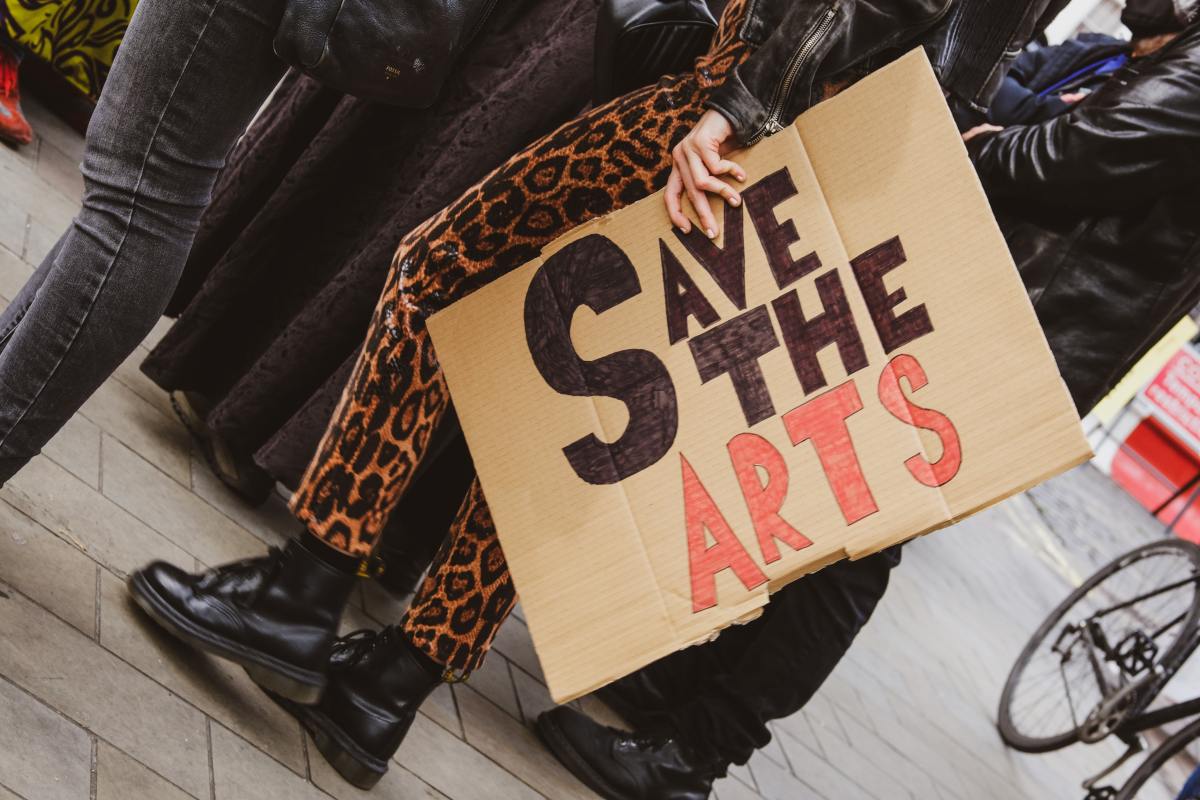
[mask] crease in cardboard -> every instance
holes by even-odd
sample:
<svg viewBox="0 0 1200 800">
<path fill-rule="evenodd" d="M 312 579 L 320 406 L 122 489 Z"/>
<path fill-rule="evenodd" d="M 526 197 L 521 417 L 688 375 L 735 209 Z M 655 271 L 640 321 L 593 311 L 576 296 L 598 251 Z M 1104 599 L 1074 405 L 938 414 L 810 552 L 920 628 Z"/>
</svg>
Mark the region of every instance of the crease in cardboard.
<svg viewBox="0 0 1200 800">
<path fill-rule="evenodd" d="M 803 204 L 805 217 L 822 226 L 822 247 L 841 251 L 837 268 L 856 307 L 866 300 L 849 269 L 848 242 L 858 248 L 880 233 L 912 234 L 938 254 L 937 267 L 984 270 L 963 285 L 984 290 L 975 296 L 950 286 L 943 295 L 952 303 L 975 302 L 1001 309 L 982 326 L 957 315 L 937 341 L 964 354 L 1002 340 L 1004 369 L 1024 369 L 1022 387 L 1000 384 L 995 395 L 973 396 L 970 380 L 959 374 L 947 389 L 958 407 L 977 411 L 960 430 L 968 447 L 983 447 L 985 467 L 966 482 L 936 488 L 936 501 L 920 486 L 890 496 L 910 503 L 902 525 L 868 524 L 861 533 L 838 525 L 836 507 L 824 510 L 813 552 L 786 563 L 756 590 L 725 593 L 709 617 L 687 619 L 688 577 L 674 560 L 657 564 L 651 555 L 676 559 L 664 537 L 678 533 L 652 523 L 670 501 L 654 493 L 656 484 L 625 483 L 590 506 L 572 488 L 540 499 L 535 487 L 547 470 L 563 469 L 558 438 L 542 439 L 537 423 L 521 426 L 522 435 L 558 459 L 516 458 L 501 423 L 506 417 L 536 420 L 544 388 L 513 335 L 504 353 L 486 351 L 488 360 L 513 356 L 518 382 L 499 398 L 484 380 L 456 385 L 455 374 L 466 375 L 481 344 L 466 332 L 446 336 L 447 349 L 437 346 L 469 438 L 483 480 L 502 469 L 528 472 L 519 480 L 497 480 L 491 501 L 504 545 L 512 541 L 514 576 L 530 580 L 525 611 L 555 700 L 567 701 L 671 652 L 716 638 L 725 628 L 760 617 L 772 594 L 788 583 L 845 558 L 855 559 L 943 528 L 1088 459 L 1079 422 L 1004 243 L 942 100 L 928 63 L 920 49 L 856 84 L 793 130 L 786 147 L 758 152 L 785 153 L 816 182 Z M 541 543 L 548 524 L 569 525 L 582 514 L 601 513 L 616 529 L 624 555 L 605 552 L 608 571 L 584 596 L 550 558 L 574 558 L 575 538 L 568 547 Z M 583 224 L 541 249 L 544 257 L 583 237 L 599 233 L 619 242 L 627 230 L 636 249 L 667 231 L 661 210 L 638 204 Z M 503 296 L 513 309 L 500 311 L 478 300 L 450 319 L 467 327 L 498 320 L 512 326 L 519 315 L 516 291 Z M 882 437 L 902 460 L 915 452 L 930 460 L 936 441 L 908 423 L 909 432 Z M 610 440 L 606 402 L 592 395 L 588 413 L 578 406 L 567 430 L 591 416 L 591 429 Z M 991 368 L 981 357 L 942 361 L 978 377 Z M 1002 424 L 1010 435 L 973 445 L 987 424 Z M 734 416 L 729 397 L 691 410 Z M 597 630 L 591 635 L 570 610 L 586 608 Z M 895 152 L 901 159 L 900 178 L 881 168 Z M 574 565 L 573 580 L 592 576 L 586 563 Z M 729 499 L 736 496 L 731 474 L 724 474 Z M 877 209 L 887 223 L 888 231 L 873 222 Z M 911 392 L 905 394 L 922 407 L 924 394 Z M 647 274 L 638 261 L 641 282 L 649 290 Z M 663 458 L 675 457 L 683 445 L 675 444 Z M 882 113 L 894 124 L 878 124 Z M 786 370 L 780 358 L 771 369 Z M 893 475 L 906 478 L 902 464 Z M 547 641 L 550 630 L 563 634 Z"/>
<path fill-rule="evenodd" d="M 843 264 L 849 265 L 851 258 L 844 234 L 833 209 L 819 174 L 813 165 L 803 133 L 797 121 L 788 128 L 795 133 L 802 154 L 822 200 L 822 204 L 830 224 L 836 233 L 841 249 L 838 267 L 840 271 Z M 892 542 L 878 546 L 868 552 L 858 550 L 852 551 L 849 544 L 856 540 L 852 537 L 842 549 L 840 558 L 822 562 L 821 566 L 801 573 L 798 577 L 810 574 L 843 558 L 854 560 L 873 554 L 900 542 Z M 943 513 L 943 523 L 934 526 L 931 530 L 940 529 L 954 523 L 956 517 L 941 486 L 933 487 L 937 492 L 937 499 Z M 925 457 L 931 455 L 910 413 L 908 420 L 911 435 L 918 449 L 918 453 Z M 869 534 L 878 545 L 879 539 L 878 534 Z M 855 292 L 860 291 L 855 283 Z M 915 534 L 912 538 L 924 534 Z M 770 589 L 771 594 L 777 589 Z"/>
<path fill-rule="evenodd" d="M 651 558 L 644 540 L 643 528 L 634 510 L 624 483 L 620 482 L 615 485 L 619 491 L 625 513 L 638 533 L 635 538 L 638 544 L 642 558 L 650 573 L 654 578 L 662 617 L 670 627 L 673 637 L 678 637 L 679 631 L 663 597 L 662 582 Z M 613 441 L 612 432 L 605 424 L 601 416 L 597 400 L 600 395 L 594 391 L 588 398 L 591 413 L 595 428 L 601 432 L 607 442 Z M 585 229 L 579 235 L 570 241 L 578 241 L 600 227 L 603 222 L 608 219 L 607 215 L 588 222 L 579 228 Z M 574 325 L 574 315 L 568 323 L 568 329 Z M 609 454 L 609 459 L 615 473 L 616 467 Z M 560 301 L 559 296 L 555 294 L 556 304 Z M 544 258 L 545 247 L 539 257 Z M 565 309 L 559 304 L 560 313 Z M 596 388 L 589 383 L 588 389 Z M 621 676 L 613 676 L 613 680 Z"/>
</svg>

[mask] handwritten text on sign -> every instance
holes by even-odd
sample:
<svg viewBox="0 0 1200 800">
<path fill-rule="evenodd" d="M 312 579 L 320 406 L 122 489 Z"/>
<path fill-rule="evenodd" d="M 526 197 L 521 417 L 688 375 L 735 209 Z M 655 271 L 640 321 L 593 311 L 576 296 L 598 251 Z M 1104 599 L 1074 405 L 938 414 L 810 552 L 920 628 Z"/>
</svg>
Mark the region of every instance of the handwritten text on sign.
<svg viewBox="0 0 1200 800">
<path fill-rule="evenodd" d="M 545 247 L 541 255 L 430 317 L 428 324 L 552 694 L 561 703 L 755 614 L 782 585 L 846 557 L 860 557 L 946 525 L 1088 457 L 1079 423 L 926 57 L 919 49 L 802 115 L 796 124 L 736 156 L 749 177 L 740 208 L 724 208 L 723 240 L 672 231 L 659 194 L 580 226 Z"/>
<path fill-rule="evenodd" d="M 725 246 L 719 247 L 694 228 L 688 233 L 672 232 L 742 314 L 722 321 L 713 304 L 662 239 L 659 243 L 667 330 L 671 346 L 686 341 L 703 384 L 728 375 L 749 428 L 778 415 L 758 359 L 783 345 L 806 395 L 828 389 L 778 417 L 793 445 L 811 442 L 848 526 L 879 510 L 855 451 L 849 419 L 864 407 L 855 378 L 831 389 L 816 355 L 826 347 L 834 347 L 850 377 L 869 367 L 867 352 L 838 270 L 824 271 L 816 251 L 795 259 L 790 253 L 801 238 L 792 219 L 779 220 L 774 208 L 798 193 L 786 166 L 751 185 L 741 195 L 781 296 L 747 311 L 745 235 L 742 207 L 725 207 Z M 591 433 L 562 448 L 578 478 L 590 484 L 615 484 L 657 463 L 673 448 L 680 418 L 675 388 L 665 364 L 649 350 L 625 350 L 588 362 L 575 353 L 570 334 L 571 319 L 581 306 L 599 314 L 642 293 L 637 271 L 627 255 L 607 237 L 594 233 L 569 244 L 545 260 L 531 283 L 525 301 L 526 337 L 536 367 L 549 386 L 568 396 L 612 396 L 627 405 L 630 421 L 618 440 L 605 443 Z M 748 590 L 768 581 L 736 535 L 682 452 L 680 456 L 693 610 L 698 612 L 716 605 L 715 573 L 730 568 Z M 727 442 L 732 467 L 751 518 L 764 563 L 779 561 L 778 541 L 798 551 L 813 543 L 780 513 L 787 495 L 788 471 L 785 457 L 764 437 L 746 431 Z M 941 440 L 942 456 L 932 463 L 917 453 L 904 462 L 915 480 L 931 488 L 952 480 L 961 465 L 961 446 L 954 425 L 944 413 L 914 404 L 900 384 L 903 378 L 913 393 L 928 384 L 925 372 L 914 356 L 899 354 L 884 365 L 873 388 L 884 407 L 901 423 L 929 430 Z M 935 329 L 924 303 L 897 314 L 896 310 L 908 297 L 903 288 L 885 289 L 884 277 L 906 261 L 902 243 L 897 236 L 850 260 L 853 274 L 884 350 L 889 355 Z M 813 273 L 822 310 L 805 312 L 793 284 Z M 688 318 L 694 318 L 704 332 L 688 339 Z"/>
</svg>

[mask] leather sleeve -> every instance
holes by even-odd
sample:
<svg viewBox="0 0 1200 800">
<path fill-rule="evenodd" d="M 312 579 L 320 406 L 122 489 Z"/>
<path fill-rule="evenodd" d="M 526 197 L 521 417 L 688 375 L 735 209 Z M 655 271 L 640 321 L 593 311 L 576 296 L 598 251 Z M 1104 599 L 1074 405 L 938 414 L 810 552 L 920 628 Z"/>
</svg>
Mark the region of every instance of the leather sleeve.
<svg viewBox="0 0 1200 800">
<path fill-rule="evenodd" d="M 772 26 L 753 54 L 728 75 L 706 104 L 729 118 L 739 143 L 746 144 L 765 123 L 790 62 L 798 49 L 831 8 L 837 13 L 836 22 L 813 53 L 820 58 L 819 76 L 833 76 L 881 51 L 904 42 L 933 24 L 950 4 L 950 0 L 840 0 L 836 2 L 805 0 L 789 0 L 778 24 Z M 786 109 L 784 124 L 807 107 L 811 98 L 799 95 L 805 87 L 798 86 Z"/>
<path fill-rule="evenodd" d="M 1200 174 L 1200 48 L 1190 47 L 1166 55 L 1154 63 L 1138 67 L 1138 74 L 1118 73 L 1100 90 L 1061 117 L 1039 124 L 1012 127 L 974 140 L 967 146 L 989 197 L 1025 199 L 1045 205 L 1088 208 L 1129 206 L 1168 190 L 1196 183 Z"/>
</svg>

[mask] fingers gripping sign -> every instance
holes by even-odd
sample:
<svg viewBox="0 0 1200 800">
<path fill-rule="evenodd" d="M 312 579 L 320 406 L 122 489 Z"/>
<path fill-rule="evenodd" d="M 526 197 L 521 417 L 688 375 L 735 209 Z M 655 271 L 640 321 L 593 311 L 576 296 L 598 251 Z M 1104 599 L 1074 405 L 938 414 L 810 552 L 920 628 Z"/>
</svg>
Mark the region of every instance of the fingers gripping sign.
<svg viewBox="0 0 1200 800">
<path fill-rule="evenodd" d="M 732 125 L 721 113 L 710 109 L 704 114 L 696 125 L 672 151 L 672 170 L 667 183 L 664 199 L 671 222 L 685 233 L 691 232 L 692 224 L 683 207 L 683 196 L 686 195 L 705 235 L 710 239 L 718 237 L 719 227 L 710 207 L 708 197 L 709 193 L 718 195 L 733 207 L 741 204 L 740 193 L 729 183 L 729 179 L 745 182 L 746 174 L 740 165 L 724 156 L 735 148 Z"/>
</svg>

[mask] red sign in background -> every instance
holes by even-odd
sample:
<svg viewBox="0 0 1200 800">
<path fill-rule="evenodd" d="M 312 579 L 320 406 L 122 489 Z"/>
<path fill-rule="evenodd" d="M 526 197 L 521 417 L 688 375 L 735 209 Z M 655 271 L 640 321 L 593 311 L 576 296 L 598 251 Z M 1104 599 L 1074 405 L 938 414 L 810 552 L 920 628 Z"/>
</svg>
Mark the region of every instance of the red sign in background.
<svg viewBox="0 0 1200 800">
<path fill-rule="evenodd" d="M 1144 391 L 1143 396 L 1150 405 L 1155 416 L 1178 436 L 1188 441 L 1196 452 L 1200 452 L 1200 352 L 1190 345 L 1186 345 L 1176 352 Z"/>
<path fill-rule="evenodd" d="M 1174 534 L 1200 543 L 1200 504 L 1189 486 L 1200 472 L 1200 351 L 1186 344 L 1174 354 L 1141 393 L 1140 411 L 1146 415 L 1125 438 L 1122 446 L 1114 456 L 1111 466 L 1111 476 L 1148 510 L 1157 510 L 1159 519 L 1166 524 L 1174 524 Z M 1171 500 L 1180 489 L 1186 490 Z"/>
</svg>

